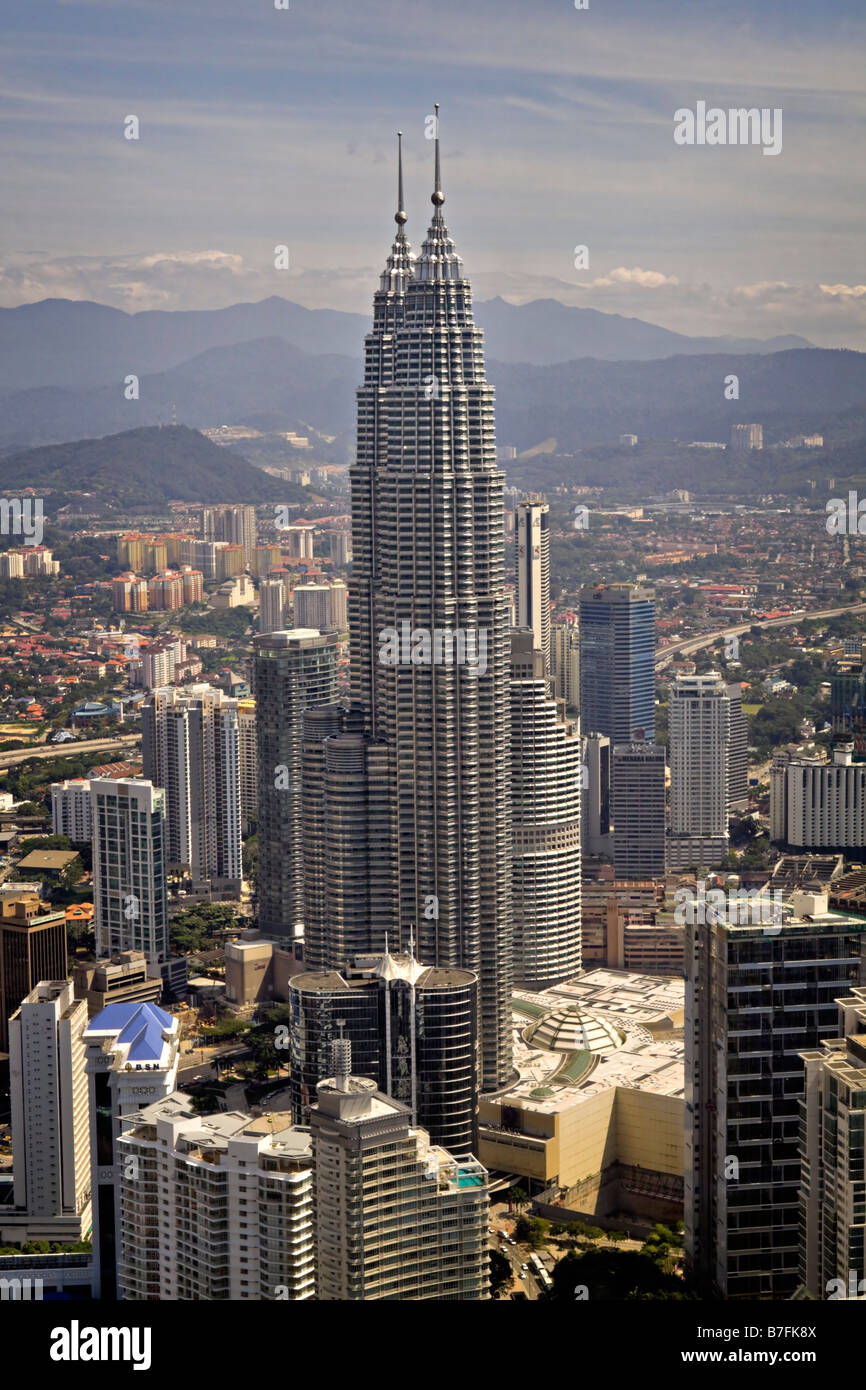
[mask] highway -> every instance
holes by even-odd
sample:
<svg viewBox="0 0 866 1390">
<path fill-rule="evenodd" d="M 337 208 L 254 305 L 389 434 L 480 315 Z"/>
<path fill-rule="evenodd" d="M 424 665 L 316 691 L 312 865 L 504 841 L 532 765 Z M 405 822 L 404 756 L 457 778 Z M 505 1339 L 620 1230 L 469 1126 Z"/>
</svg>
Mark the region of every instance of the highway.
<svg viewBox="0 0 866 1390">
<path fill-rule="evenodd" d="M 113 737 L 89 740 L 42 744 L 28 748 L 0 753 L 0 768 L 6 768 L 31 759 L 48 759 L 117 749 L 122 751 L 131 749 L 141 740 L 141 733 L 137 732 Z"/>
<path fill-rule="evenodd" d="M 729 636 L 738 636 L 749 632 L 752 627 L 771 628 L 796 625 L 801 622 L 852 614 L 866 613 L 866 603 L 792 614 L 780 618 L 755 620 L 750 621 L 672 643 L 656 654 L 655 667 L 657 671 L 663 670 L 678 655 L 690 655 Z"/>
</svg>

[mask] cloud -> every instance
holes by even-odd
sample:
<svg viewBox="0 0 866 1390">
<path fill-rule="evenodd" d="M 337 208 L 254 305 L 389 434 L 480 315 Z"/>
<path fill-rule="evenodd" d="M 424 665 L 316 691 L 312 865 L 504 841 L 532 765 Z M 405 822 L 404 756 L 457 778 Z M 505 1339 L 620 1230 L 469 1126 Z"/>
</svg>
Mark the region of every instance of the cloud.
<svg viewBox="0 0 866 1390">
<path fill-rule="evenodd" d="M 640 267 L 629 268 L 617 267 L 601 277 L 577 287 L 585 289 L 607 288 L 616 285 L 635 285 L 647 289 L 656 289 L 665 286 L 677 286 L 681 283 L 676 276 L 667 276 L 660 272 L 645 270 Z"/>
<path fill-rule="evenodd" d="M 862 285 L 850 286 L 842 284 L 830 285 L 820 284 L 819 288 L 822 293 L 829 296 L 839 298 L 857 298 L 866 295 L 866 285 Z"/>
</svg>

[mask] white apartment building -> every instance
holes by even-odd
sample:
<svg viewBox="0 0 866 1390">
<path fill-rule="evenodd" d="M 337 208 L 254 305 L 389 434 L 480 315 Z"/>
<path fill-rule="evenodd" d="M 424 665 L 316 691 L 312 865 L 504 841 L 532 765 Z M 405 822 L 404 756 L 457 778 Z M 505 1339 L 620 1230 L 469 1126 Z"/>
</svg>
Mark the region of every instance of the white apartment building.
<svg viewBox="0 0 866 1390">
<path fill-rule="evenodd" d="M 770 780 L 770 825 L 771 839 L 795 849 L 819 849 L 858 850 L 866 846 L 866 763 L 853 763 L 853 742 L 840 742 L 835 745 L 832 761 L 827 761 L 822 749 L 792 748 L 778 751 L 773 758 Z"/>
<path fill-rule="evenodd" d="M 116 1262 L 120 1239 L 118 1193 L 121 1174 L 116 1147 L 122 1118 L 170 1095 L 175 1090 L 178 1067 L 180 1020 L 150 1002 L 126 1001 L 109 1004 L 91 1020 L 84 1034 L 89 1093 L 93 1207 L 93 1247 L 97 1268 L 99 1297 L 113 1301 L 116 1297 Z"/>
<path fill-rule="evenodd" d="M 156 690 L 141 706 L 143 775 L 166 792 L 167 869 L 188 872 L 195 886 L 211 884 L 239 891 L 242 878 L 240 735 L 237 701 L 215 687 L 202 683 L 184 687 L 168 686 Z"/>
<path fill-rule="evenodd" d="M 322 630 L 332 626 L 331 588 L 327 585 L 308 584 L 296 586 L 293 591 L 293 627 L 300 629 L 304 628 Z"/>
<path fill-rule="evenodd" d="M 92 779 L 94 922 L 98 958 L 129 950 L 143 951 L 151 967 L 168 961 L 169 949 L 166 868 L 165 791 L 147 780 L 115 779 Z"/>
<path fill-rule="evenodd" d="M 315 1261 L 312 1188 L 312 1151 L 309 1131 L 292 1125 L 282 1113 L 257 1118 L 236 1111 L 200 1117 L 185 1094 L 177 1092 L 121 1120 L 122 1132 L 117 1144 L 120 1165 L 118 1275 L 119 1298 L 129 1301 L 305 1300 L 315 1298 Z"/>
<path fill-rule="evenodd" d="M 284 587 L 281 579 L 261 579 L 259 586 L 259 619 L 258 628 L 259 632 L 265 634 L 283 629 L 285 625 L 284 620 Z"/>
<path fill-rule="evenodd" d="M 717 672 L 702 675 L 679 676 L 671 683 L 669 703 L 670 767 L 671 789 L 670 837 L 668 859 L 671 868 L 718 864 L 728 852 L 729 778 L 729 760 L 732 754 L 731 732 L 732 726 L 731 697 L 726 683 Z"/>
<path fill-rule="evenodd" d="M 250 696 L 237 699 L 240 790 L 241 798 L 241 814 L 244 831 L 246 831 L 251 821 L 257 819 L 258 797 L 258 765 L 255 699 Z"/>
<path fill-rule="evenodd" d="M 412 1300 L 457 1301 L 489 1299 L 488 1178 L 486 1170 L 472 1156 L 457 1158 L 430 1142 L 426 1130 L 411 1127 L 411 1114 L 407 1107 L 378 1091 L 374 1081 L 350 1076 L 351 1050 L 348 1041 L 335 1042 L 336 1075 L 319 1083 L 310 1118 L 315 1157 L 315 1216 L 319 1300 L 335 1301 Z"/>
<path fill-rule="evenodd" d="M 515 546 L 517 585 L 517 627 L 532 629 L 535 647 L 544 653 L 546 671 L 551 669 L 549 504 L 539 498 L 532 498 L 518 503 L 515 516 Z"/>
<path fill-rule="evenodd" d="M 838 998 L 839 1018 L 838 1036 L 822 1040 L 815 1050 L 802 1053 L 805 1070 L 805 1092 L 801 1107 L 800 1144 L 800 1279 L 812 1298 L 863 1299 L 866 1289 L 866 1195 L 864 1128 L 866 1124 L 866 988 L 853 988 L 848 996 Z"/>
<path fill-rule="evenodd" d="M 13 1142 L 14 1205 L 0 1209 L 0 1242 L 24 1242 L 30 1240 L 80 1241 L 89 1235 L 91 1224 L 91 1180 L 88 1102 L 83 1035 L 88 1021 L 86 1000 L 75 1000 L 72 985 L 65 981 L 41 981 L 9 1019 L 11 1122 Z"/>
<path fill-rule="evenodd" d="M 86 779 L 69 779 L 51 786 L 52 834 L 66 836 L 73 844 L 90 842 L 92 836 L 92 820 L 90 782 Z"/>
</svg>

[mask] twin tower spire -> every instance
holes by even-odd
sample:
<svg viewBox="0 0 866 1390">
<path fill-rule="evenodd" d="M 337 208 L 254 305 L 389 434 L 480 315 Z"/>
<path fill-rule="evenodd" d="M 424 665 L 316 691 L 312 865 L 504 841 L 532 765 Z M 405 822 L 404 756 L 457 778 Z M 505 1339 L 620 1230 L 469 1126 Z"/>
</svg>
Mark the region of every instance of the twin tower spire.
<svg viewBox="0 0 866 1390">
<path fill-rule="evenodd" d="M 439 104 L 435 103 L 434 127 L 434 188 L 431 198 L 434 208 L 431 224 L 419 257 L 414 257 L 405 233 L 407 218 L 404 200 L 402 145 L 402 131 L 398 131 L 398 179 L 396 221 L 398 231 L 382 277 L 381 289 L 404 293 L 411 278 L 429 281 L 458 280 L 462 275 L 462 264 L 446 227 L 441 209 L 445 199 L 441 184 L 441 173 L 439 127 Z"/>
</svg>

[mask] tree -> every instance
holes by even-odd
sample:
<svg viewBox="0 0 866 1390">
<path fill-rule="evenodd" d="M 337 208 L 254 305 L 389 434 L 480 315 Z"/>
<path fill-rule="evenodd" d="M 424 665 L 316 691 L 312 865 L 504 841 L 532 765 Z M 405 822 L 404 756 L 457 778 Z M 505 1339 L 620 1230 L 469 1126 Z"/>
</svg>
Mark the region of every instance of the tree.
<svg viewBox="0 0 866 1390">
<path fill-rule="evenodd" d="M 654 1297 L 690 1297 L 688 1286 L 678 1277 L 663 1270 L 656 1261 L 642 1252 L 626 1251 L 606 1247 L 581 1254 L 571 1250 L 557 1262 L 552 1275 L 554 1298 L 573 1302 L 576 1290 L 583 1287 L 594 1301 L 598 1299 L 616 1301 Z"/>
<path fill-rule="evenodd" d="M 512 1270 L 510 1262 L 501 1252 L 495 1249 L 490 1249 L 490 1285 L 491 1297 L 495 1299 L 509 1286 L 512 1276 Z"/>
<path fill-rule="evenodd" d="M 515 1238 L 520 1242 L 530 1244 L 534 1249 L 543 1245 L 550 1229 L 550 1222 L 540 1218 L 521 1215 L 515 1225 Z"/>
</svg>

